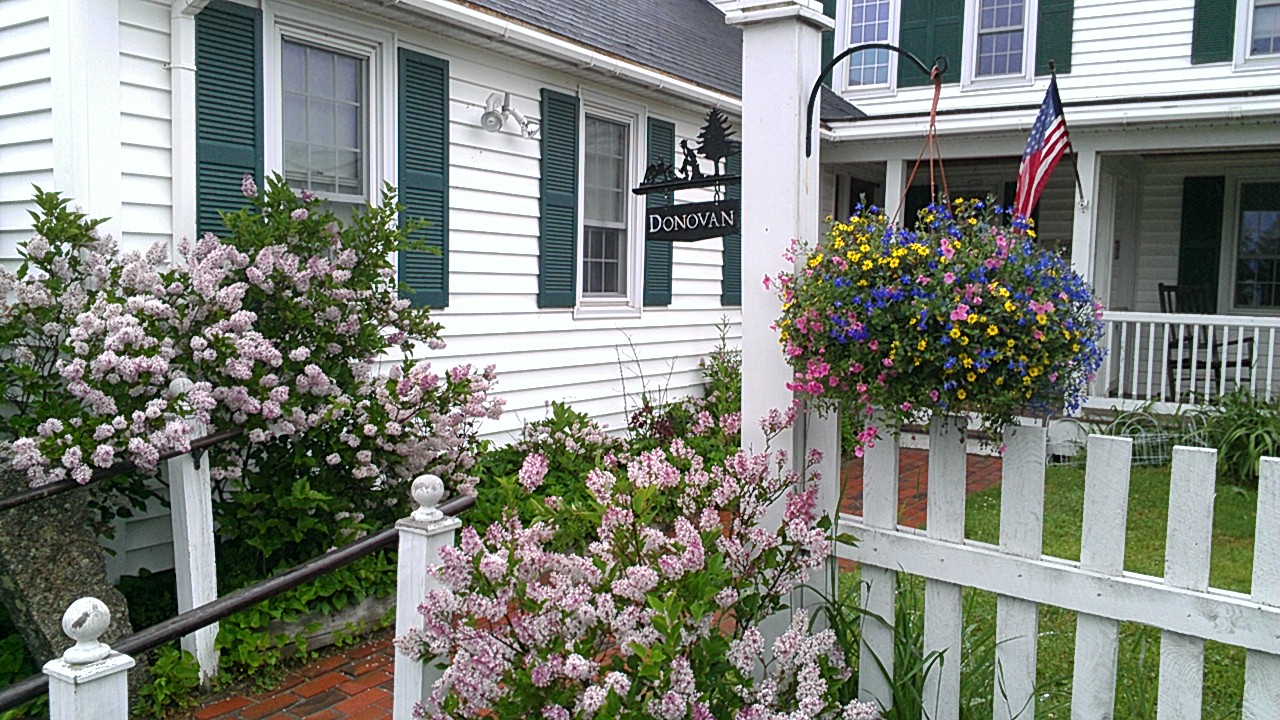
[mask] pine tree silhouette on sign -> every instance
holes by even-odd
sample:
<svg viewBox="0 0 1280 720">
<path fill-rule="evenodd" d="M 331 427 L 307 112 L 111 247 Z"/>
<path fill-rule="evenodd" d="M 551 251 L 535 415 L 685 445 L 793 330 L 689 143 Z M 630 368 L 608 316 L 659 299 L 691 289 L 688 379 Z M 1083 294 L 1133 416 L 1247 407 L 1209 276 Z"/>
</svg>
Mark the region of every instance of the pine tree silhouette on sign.
<svg viewBox="0 0 1280 720">
<path fill-rule="evenodd" d="M 733 138 L 734 133 L 729 125 L 728 118 L 717 109 L 713 108 L 708 112 L 706 122 L 698 137 L 701 142 L 698 152 L 704 157 L 712 161 L 714 166 L 714 174 L 718 176 L 722 174 L 721 164 L 723 160 L 740 152 L 741 143 Z"/>
</svg>

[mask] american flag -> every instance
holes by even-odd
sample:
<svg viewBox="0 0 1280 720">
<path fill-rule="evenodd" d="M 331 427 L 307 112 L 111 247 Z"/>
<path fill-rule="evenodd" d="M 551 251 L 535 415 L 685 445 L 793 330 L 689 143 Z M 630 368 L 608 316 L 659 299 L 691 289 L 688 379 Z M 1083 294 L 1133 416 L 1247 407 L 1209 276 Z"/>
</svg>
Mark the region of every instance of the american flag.
<svg viewBox="0 0 1280 720">
<path fill-rule="evenodd" d="M 1052 172 L 1070 144 L 1055 76 L 1049 85 L 1039 113 L 1033 127 L 1022 157 L 1013 209 L 1015 217 L 1030 217 Z"/>
</svg>

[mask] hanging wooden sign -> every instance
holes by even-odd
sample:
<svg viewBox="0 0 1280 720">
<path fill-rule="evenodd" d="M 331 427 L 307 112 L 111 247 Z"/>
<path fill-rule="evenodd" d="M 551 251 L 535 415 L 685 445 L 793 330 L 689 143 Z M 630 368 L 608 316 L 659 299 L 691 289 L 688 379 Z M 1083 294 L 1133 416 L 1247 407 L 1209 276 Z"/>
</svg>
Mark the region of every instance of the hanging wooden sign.
<svg viewBox="0 0 1280 720">
<path fill-rule="evenodd" d="M 702 144 L 692 148 L 687 139 L 680 142 L 681 165 L 677 167 L 663 158 L 649 165 L 643 182 L 632 191 L 639 196 L 665 192 L 668 204 L 674 202 L 674 190 L 714 187 L 717 200 L 679 205 L 671 204 L 648 208 L 646 218 L 646 239 L 663 241 L 693 241 L 733 234 L 739 231 L 740 202 L 735 199 L 723 199 L 726 187 L 740 183 L 740 176 L 723 172 L 727 159 L 739 153 L 741 144 L 733 138 L 733 131 L 726 116 L 715 108 L 708 112 L 705 125 L 698 137 Z M 698 155 L 711 161 L 713 169 L 711 174 L 705 174 L 699 164 Z"/>
<path fill-rule="evenodd" d="M 734 198 L 718 201 L 694 203 L 648 208 L 646 220 L 646 237 L 650 240 L 677 241 L 692 241 L 734 234 L 739 231 L 740 202 Z"/>
</svg>

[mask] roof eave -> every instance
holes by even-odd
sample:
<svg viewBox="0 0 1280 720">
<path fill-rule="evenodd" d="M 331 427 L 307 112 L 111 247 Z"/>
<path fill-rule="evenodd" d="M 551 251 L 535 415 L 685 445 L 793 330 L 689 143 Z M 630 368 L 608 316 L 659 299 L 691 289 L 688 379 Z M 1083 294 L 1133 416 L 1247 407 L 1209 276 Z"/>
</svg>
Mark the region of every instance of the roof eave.
<svg viewBox="0 0 1280 720">
<path fill-rule="evenodd" d="M 736 114 L 742 113 L 740 98 L 696 84 L 690 81 L 567 39 L 558 35 L 492 12 L 488 12 L 446 0 L 368 0 L 373 5 L 394 5 L 471 32 L 498 42 L 504 42 L 572 65 L 579 69 L 592 71 L 621 79 L 645 89 L 671 95 L 677 98 L 730 111 Z"/>
</svg>

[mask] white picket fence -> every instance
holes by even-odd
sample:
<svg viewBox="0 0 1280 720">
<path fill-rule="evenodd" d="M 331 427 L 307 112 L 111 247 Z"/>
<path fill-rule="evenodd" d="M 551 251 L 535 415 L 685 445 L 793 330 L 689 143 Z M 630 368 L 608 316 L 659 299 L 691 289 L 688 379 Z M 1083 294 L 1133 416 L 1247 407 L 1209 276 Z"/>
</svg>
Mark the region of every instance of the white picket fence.
<svg viewBox="0 0 1280 720">
<path fill-rule="evenodd" d="M 1071 718 L 1095 720 L 1114 716 L 1120 621 L 1136 622 L 1161 629 L 1158 718 L 1201 718 L 1204 641 L 1211 640 L 1247 648 L 1243 717 L 1247 720 L 1280 719 L 1280 458 L 1262 460 L 1251 596 L 1208 587 L 1214 497 L 1216 450 L 1179 447 L 1174 449 L 1164 578 L 1124 571 L 1131 439 L 1092 435 L 1088 442 L 1080 561 L 1042 555 L 1046 430 L 1024 425 L 1006 433 L 998 546 L 964 538 L 966 461 L 961 429 L 952 418 L 931 423 L 928 462 L 927 531 L 898 526 L 898 443 L 883 437 L 864 457 L 862 516 L 841 515 L 840 528 L 858 538 L 857 546 L 840 550 L 841 556 L 861 563 L 863 606 L 878 619 L 864 620 L 859 694 L 863 700 L 891 703 L 890 682 L 874 669 L 877 657 L 892 677 L 896 575 L 900 571 L 925 578 L 924 652 L 943 651 L 944 662 L 933 665 L 926 682 L 926 712 L 931 720 L 959 718 L 962 586 L 997 593 L 995 719 L 1034 718 L 1039 604 L 1058 606 L 1078 613 Z"/>
<path fill-rule="evenodd" d="M 1112 407 L 1140 407 L 1149 403 L 1170 411 L 1180 404 L 1201 404 L 1241 387 L 1266 400 L 1280 396 L 1280 318 L 1232 315 L 1173 314 L 1130 312 L 1105 312 L 1102 316 L 1107 357 L 1090 387 L 1091 404 L 1104 409 Z"/>
</svg>

